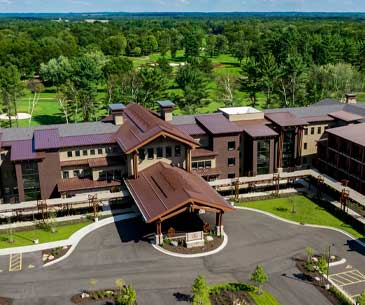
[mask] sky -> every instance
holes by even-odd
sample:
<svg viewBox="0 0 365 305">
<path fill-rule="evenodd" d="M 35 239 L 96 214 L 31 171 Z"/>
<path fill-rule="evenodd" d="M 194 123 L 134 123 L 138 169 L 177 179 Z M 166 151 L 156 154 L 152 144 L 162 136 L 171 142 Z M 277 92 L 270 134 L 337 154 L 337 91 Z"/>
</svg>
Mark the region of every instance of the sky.
<svg viewBox="0 0 365 305">
<path fill-rule="evenodd" d="M 42 13 L 49 12 L 122 12 L 223 12 L 230 12 L 234 11 L 247 12 L 283 12 L 287 11 L 306 12 L 365 12 L 365 0 L 0 0 L 0 13 L 4 13 L 15 12 L 15 13 L 28 12 Z"/>
</svg>

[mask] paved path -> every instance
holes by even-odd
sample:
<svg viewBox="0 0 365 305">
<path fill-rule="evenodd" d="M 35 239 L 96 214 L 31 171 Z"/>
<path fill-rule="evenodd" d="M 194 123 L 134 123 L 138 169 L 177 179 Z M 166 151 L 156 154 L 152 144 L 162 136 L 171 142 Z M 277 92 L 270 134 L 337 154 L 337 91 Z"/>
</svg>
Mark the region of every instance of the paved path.
<svg viewBox="0 0 365 305">
<path fill-rule="evenodd" d="M 226 232 L 229 236 L 229 243 L 223 251 L 215 255 L 203 258 L 189 259 L 181 259 L 168 256 L 156 251 L 146 242 L 139 239 L 142 233 L 136 219 L 109 225 L 88 235 L 79 245 L 69 258 L 58 264 L 44 269 L 40 268 L 26 269 L 20 272 L 0 272 L 0 295 L 16 298 L 15 304 L 70 304 L 69 297 L 81 290 L 89 288 L 89 280 L 94 278 L 98 280 L 98 287 L 113 287 L 115 279 L 122 277 L 127 282 L 136 286 L 139 305 L 183 305 L 189 303 L 182 301 L 190 291 L 193 280 L 199 274 L 204 274 L 210 284 L 227 281 L 247 280 L 257 264 L 262 264 L 271 278 L 266 288 L 278 298 L 282 305 L 331 305 L 312 285 L 300 280 L 300 275 L 293 262 L 290 258 L 295 255 L 304 253 L 304 247 L 311 246 L 319 251 L 327 247 L 329 243 L 334 243 L 333 254 L 346 257 L 349 264 L 364 274 L 365 270 L 365 257 L 353 242 L 348 242 L 346 236 L 329 230 L 304 227 L 288 224 L 251 211 L 238 211 L 224 216 Z"/>
</svg>

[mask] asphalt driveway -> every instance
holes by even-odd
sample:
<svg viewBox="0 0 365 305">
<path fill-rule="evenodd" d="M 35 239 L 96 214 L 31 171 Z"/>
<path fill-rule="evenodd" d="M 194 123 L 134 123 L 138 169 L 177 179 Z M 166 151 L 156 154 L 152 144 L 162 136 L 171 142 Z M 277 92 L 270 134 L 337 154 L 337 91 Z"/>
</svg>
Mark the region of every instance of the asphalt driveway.
<svg viewBox="0 0 365 305">
<path fill-rule="evenodd" d="M 247 280 L 257 264 L 262 264 L 271 278 L 265 289 L 273 293 L 283 305 L 326 305 L 330 304 L 315 288 L 299 279 L 298 272 L 291 257 L 304 251 L 305 247 L 310 246 L 319 251 L 325 248 L 331 243 L 335 243 L 333 254 L 346 257 L 351 264 L 362 272 L 365 272 L 365 257 L 353 242 L 348 242 L 346 236 L 330 230 L 316 229 L 288 224 L 254 212 L 241 210 L 224 216 L 225 229 L 229 237 L 228 246 L 221 252 L 210 257 L 191 259 L 181 259 L 168 256 L 157 251 L 143 238 L 145 232 L 138 221 L 132 220 L 109 225 L 89 235 L 83 240 L 69 258 L 58 264 L 48 268 L 27 270 L 13 273 L 0 273 L 0 295 L 15 298 L 15 304 L 70 304 L 69 297 L 83 289 L 88 289 L 90 279 L 97 279 L 97 287 L 103 288 L 113 287 L 116 278 L 122 278 L 136 287 L 139 305 L 160 305 L 189 304 L 184 301 L 190 292 L 192 283 L 198 274 L 203 274 L 210 284 L 227 281 Z"/>
</svg>

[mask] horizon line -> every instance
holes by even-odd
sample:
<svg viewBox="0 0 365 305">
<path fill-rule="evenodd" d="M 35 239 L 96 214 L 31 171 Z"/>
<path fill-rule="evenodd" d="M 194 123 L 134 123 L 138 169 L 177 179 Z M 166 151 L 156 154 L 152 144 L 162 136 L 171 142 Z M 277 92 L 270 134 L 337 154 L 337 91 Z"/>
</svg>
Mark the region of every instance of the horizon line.
<svg viewBox="0 0 365 305">
<path fill-rule="evenodd" d="M 205 14 L 230 14 L 241 13 L 260 14 L 273 13 L 277 14 L 284 13 L 289 13 L 312 14 L 365 14 L 365 11 L 304 11 L 300 11 L 292 10 L 290 11 L 77 11 L 59 12 L 55 11 L 43 12 L 32 11 L 24 12 L 0 12 L 0 16 L 2 14 L 108 14 L 113 13 L 136 14 L 161 14 L 165 13 L 172 14 L 192 14 L 196 13 Z"/>
</svg>

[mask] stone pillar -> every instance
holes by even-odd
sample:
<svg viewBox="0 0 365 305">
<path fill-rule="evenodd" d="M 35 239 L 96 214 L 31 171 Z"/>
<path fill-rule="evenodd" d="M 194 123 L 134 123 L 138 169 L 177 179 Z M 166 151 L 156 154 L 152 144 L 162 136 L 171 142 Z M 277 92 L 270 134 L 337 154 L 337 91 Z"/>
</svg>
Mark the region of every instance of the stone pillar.
<svg viewBox="0 0 365 305">
<path fill-rule="evenodd" d="M 222 211 L 218 213 L 216 213 L 216 230 L 217 236 L 222 236 L 224 233 L 224 228 L 222 220 L 223 213 Z"/>
<path fill-rule="evenodd" d="M 162 245 L 163 243 L 162 225 L 161 221 L 157 221 L 159 222 L 156 222 L 156 227 L 155 244 L 158 245 Z"/>
</svg>

